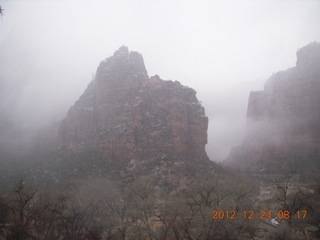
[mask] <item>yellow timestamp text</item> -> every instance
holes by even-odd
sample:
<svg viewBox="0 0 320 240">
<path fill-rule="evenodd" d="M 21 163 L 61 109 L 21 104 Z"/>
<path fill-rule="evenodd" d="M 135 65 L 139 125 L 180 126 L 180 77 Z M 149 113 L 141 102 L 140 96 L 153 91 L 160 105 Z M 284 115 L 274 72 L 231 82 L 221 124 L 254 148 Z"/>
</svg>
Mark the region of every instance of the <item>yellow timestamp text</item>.
<svg viewBox="0 0 320 240">
<path fill-rule="evenodd" d="M 267 211 L 263 210 L 259 211 L 236 211 L 232 210 L 230 211 L 212 211 L 212 219 L 240 219 L 238 218 L 247 219 L 270 219 L 274 218 L 281 219 L 294 219 L 292 218 L 301 219 L 305 219 L 307 216 L 307 211 L 303 210 L 292 212 L 285 210 L 286 211 L 279 210 L 281 211 Z"/>
</svg>

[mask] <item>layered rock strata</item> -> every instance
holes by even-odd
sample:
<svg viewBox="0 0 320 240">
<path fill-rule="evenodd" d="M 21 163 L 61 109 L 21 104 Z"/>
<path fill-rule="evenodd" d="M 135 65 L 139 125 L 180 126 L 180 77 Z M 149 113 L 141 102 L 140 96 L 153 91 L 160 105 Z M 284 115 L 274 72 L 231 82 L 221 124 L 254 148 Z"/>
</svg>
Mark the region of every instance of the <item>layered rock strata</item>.
<svg viewBox="0 0 320 240">
<path fill-rule="evenodd" d="M 93 150 L 101 155 L 115 159 L 144 159 L 157 156 L 180 158 L 196 157 L 198 159 L 208 159 L 205 149 L 207 138 L 208 119 L 203 108 L 196 97 L 196 91 L 177 82 L 161 80 L 158 76 L 148 77 L 142 55 L 136 52 L 129 52 L 127 47 L 123 46 L 110 57 L 100 63 L 94 78 L 80 98 L 70 109 L 61 124 L 58 139 L 59 149 L 73 153 L 79 153 Z"/>
</svg>

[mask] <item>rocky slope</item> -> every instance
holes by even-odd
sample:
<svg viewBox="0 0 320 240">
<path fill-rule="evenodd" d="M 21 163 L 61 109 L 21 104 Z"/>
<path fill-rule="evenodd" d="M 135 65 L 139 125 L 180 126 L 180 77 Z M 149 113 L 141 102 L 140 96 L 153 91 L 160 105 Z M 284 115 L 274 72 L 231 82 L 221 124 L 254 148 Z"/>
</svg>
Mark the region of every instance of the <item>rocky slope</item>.
<svg viewBox="0 0 320 240">
<path fill-rule="evenodd" d="M 242 145 L 233 149 L 228 160 L 242 164 L 242 163 L 253 164 L 259 162 L 271 162 L 280 159 L 292 159 L 314 157 L 319 155 L 320 151 L 320 47 L 319 43 L 314 42 L 300 49 L 297 53 L 297 62 L 295 67 L 272 75 L 265 84 L 264 91 L 252 92 L 250 94 L 247 113 L 247 126 L 245 139 Z"/>
<path fill-rule="evenodd" d="M 208 119 L 205 115 L 204 109 L 198 101 L 194 90 L 184 86 L 177 82 L 161 80 L 158 76 L 148 77 L 141 54 L 134 52 L 129 52 L 127 47 L 122 46 L 114 55 L 101 62 L 98 68 L 94 79 L 76 103 L 71 107 L 61 125 L 58 140 L 59 149 L 70 154 L 80 154 L 90 150 L 106 158 L 122 160 L 140 160 L 158 157 L 163 158 L 195 158 L 203 160 L 208 160 L 205 148 L 207 141 L 207 135 Z"/>
</svg>

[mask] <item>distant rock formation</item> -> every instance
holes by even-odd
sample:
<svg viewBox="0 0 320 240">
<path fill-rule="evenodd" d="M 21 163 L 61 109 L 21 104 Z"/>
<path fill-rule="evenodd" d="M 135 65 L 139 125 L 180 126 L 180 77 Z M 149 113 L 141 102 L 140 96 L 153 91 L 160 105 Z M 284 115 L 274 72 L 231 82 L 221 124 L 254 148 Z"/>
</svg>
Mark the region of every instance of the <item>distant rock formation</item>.
<svg viewBox="0 0 320 240">
<path fill-rule="evenodd" d="M 204 160 L 209 160 L 204 148 L 207 142 L 207 135 L 208 119 L 205 115 L 205 111 L 197 99 L 196 91 L 177 82 L 161 80 L 158 76 L 148 77 L 142 55 L 137 52 L 129 52 L 127 47 L 123 46 L 113 54 L 114 55 L 101 62 L 96 72 L 96 76 L 79 99 L 70 109 L 61 124 L 58 136 L 58 148 L 69 153 L 80 153 L 88 151 L 93 151 L 108 158 L 123 160 L 153 158 L 151 157 L 193 158 Z"/>
<path fill-rule="evenodd" d="M 320 43 L 314 42 L 302 48 L 297 53 L 297 63 L 295 67 L 272 75 L 265 84 L 264 91 L 252 92 L 250 94 L 247 113 L 247 126 L 245 140 L 240 146 L 233 149 L 228 159 L 233 162 L 253 164 L 257 162 L 270 161 L 283 158 L 305 157 L 319 155 L 320 151 Z"/>
</svg>

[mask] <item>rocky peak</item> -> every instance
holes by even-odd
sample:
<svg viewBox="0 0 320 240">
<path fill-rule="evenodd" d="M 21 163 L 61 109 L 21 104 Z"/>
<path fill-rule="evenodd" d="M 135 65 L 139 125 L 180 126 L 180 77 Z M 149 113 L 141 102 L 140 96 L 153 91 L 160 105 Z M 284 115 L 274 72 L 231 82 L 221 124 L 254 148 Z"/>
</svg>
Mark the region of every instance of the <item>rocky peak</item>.
<svg viewBox="0 0 320 240">
<path fill-rule="evenodd" d="M 204 149 L 207 142 L 207 135 L 208 119 L 205 115 L 204 109 L 198 101 L 194 90 L 177 82 L 161 80 L 159 76 L 148 77 L 144 64 L 142 55 L 137 52 L 129 52 L 128 47 L 122 46 L 114 55 L 101 62 L 97 70 L 96 76 L 76 103 L 70 109 L 60 127 L 59 136 L 59 150 L 64 149 L 71 153 L 82 153 L 88 151 L 93 151 L 112 159 L 133 160 L 152 159 L 161 156 L 167 158 L 194 158 L 209 160 Z"/>
<path fill-rule="evenodd" d="M 320 67 L 320 43 L 316 42 L 313 42 L 298 50 L 297 55 L 297 67 Z"/>
<path fill-rule="evenodd" d="M 127 46 L 123 45 L 114 53 L 113 57 L 118 58 L 128 58 L 129 54 L 129 50 Z"/>
<path fill-rule="evenodd" d="M 127 84 L 129 84 L 128 88 L 133 86 L 131 85 L 139 85 L 142 81 L 148 77 L 148 75 L 144 63 L 142 55 L 137 52 L 129 52 L 128 47 L 122 46 L 115 52 L 113 56 L 108 58 L 101 62 L 97 70 L 95 80 L 100 83 L 104 83 L 108 85 L 108 89 L 111 90 L 117 86 L 122 87 Z"/>
</svg>

